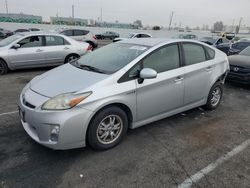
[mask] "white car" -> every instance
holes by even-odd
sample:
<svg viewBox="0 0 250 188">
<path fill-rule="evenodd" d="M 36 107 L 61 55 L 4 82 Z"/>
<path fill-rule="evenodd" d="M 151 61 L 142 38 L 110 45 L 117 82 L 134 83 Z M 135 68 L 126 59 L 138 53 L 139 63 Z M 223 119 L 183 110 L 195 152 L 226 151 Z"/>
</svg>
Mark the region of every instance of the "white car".
<svg viewBox="0 0 250 188">
<path fill-rule="evenodd" d="M 112 41 L 115 42 L 117 42 L 122 40 L 136 38 L 150 38 L 153 36 L 147 33 L 130 33 L 128 37 L 129 38 L 116 38 Z"/>
<path fill-rule="evenodd" d="M 27 68 L 41 67 L 61 65 L 69 62 L 83 55 L 87 52 L 89 48 L 89 44 L 81 42 L 81 43 L 63 35 L 57 34 L 38 32 L 29 32 L 23 33 L 16 34 L 5 39 L 0 42 L 0 75 L 5 74 L 10 70 L 20 69 Z"/>
</svg>

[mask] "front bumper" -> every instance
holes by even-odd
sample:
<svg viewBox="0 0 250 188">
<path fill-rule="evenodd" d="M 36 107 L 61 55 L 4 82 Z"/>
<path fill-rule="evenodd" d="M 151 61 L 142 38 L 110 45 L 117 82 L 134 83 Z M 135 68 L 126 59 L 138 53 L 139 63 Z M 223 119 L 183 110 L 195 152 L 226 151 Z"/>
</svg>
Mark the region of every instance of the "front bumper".
<svg viewBox="0 0 250 188">
<path fill-rule="evenodd" d="M 23 101 L 23 94 L 20 95 L 19 109 L 21 120 L 23 127 L 30 137 L 34 140 L 40 144 L 53 149 L 63 150 L 77 148 L 86 146 L 85 142 L 87 127 L 93 112 L 82 108 L 76 107 L 68 110 L 58 111 L 45 111 L 40 109 L 41 104 L 37 107 L 34 101 L 35 98 L 39 103 L 43 104 L 48 98 L 42 96 L 30 90 L 29 90 L 24 94 L 28 93 Z M 59 132 L 57 141 L 51 141 L 51 131 L 54 126 L 59 126 Z M 33 105 L 26 105 L 31 104 Z"/>
<path fill-rule="evenodd" d="M 250 84 L 250 74 L 243 74 L 239 73 L 229 72 L 227 76 L 226 80 L 232 82 L 246 84 Z"/>
</svg>

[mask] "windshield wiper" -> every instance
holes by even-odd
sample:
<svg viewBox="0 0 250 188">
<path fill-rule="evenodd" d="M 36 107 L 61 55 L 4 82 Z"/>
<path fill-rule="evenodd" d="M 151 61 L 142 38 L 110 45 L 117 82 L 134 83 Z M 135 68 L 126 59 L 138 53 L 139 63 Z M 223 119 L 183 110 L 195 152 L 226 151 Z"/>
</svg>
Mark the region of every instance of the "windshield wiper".
<svg viewBox="0 0 250 188">
<path fill-rule="evenodd" d="M 78 64 L 80 68 L 85 69 L 85 68 L 90 71 L 101 73 L 106 74 L 106 72 L 95 67 L 88 65 L 80 65 Z"/>
</svg>

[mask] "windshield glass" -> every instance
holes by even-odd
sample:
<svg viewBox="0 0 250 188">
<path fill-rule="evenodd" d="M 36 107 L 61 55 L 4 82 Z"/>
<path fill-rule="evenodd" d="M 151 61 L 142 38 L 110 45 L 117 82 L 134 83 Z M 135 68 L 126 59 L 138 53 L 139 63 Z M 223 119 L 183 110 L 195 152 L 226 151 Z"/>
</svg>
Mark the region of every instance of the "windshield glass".
<svg viewBox="0 0 250 188">
<path fill-rule="evenodd" d="M 16 40 L 22 37 L 22 35 L 21 35 L 15 34 L 17 35 L 13 35 L 5 39 L 0 41 L 0 47 L 2 47 L 6 46 L 10 44 Z"/>
<path fill-rule="evenodd" d="M 78 61 L 78 65 L 82 67 L 85 66 L 91 66 L 93 71 L 93 68 L 97 69 L 102 72 L 107 74 L 111 74 L 119 70 L 125 66 L 129 63 L 148 49 L 148 47 L 139 45 L 131 44 L 118 43 L 114 43 L 103 47 L 99 49 L 85 55 L 81 57 Z"/>
<path fill-rule="evenodd" d="M 250 56 L 250 46 L 246 48 L 238 54 L 242 55 L 249 56 Z"/>
</svg>

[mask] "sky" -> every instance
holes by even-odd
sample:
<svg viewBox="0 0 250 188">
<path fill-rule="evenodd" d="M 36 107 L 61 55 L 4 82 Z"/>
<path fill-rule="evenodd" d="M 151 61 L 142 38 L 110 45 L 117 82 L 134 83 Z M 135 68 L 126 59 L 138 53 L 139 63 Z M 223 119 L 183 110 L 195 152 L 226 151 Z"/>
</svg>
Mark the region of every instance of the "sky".
<svg viewBox="0 0 250 188">
<path fill-rule="evenodd" d="M 185 26 L 196 27 L 205 24 L 212 26 L 215 21 L 222 21 L 226 25 L 238 24 L 241 16 L 243 18 L 242 25 L 250 25 L 250 14 L 249 10 L 250 4 L 250 0 L 171 0 L 8 0 L 8 8 L 10 13 L 23 13 L 37 15 L 41 15 L 45 21 L 49 21 L 50 16 L 59 16 L 68 17 L 72 15 L 72 3 L 75 7 L 75 17 L 91 19 L 97 20 L 100 17 L 102 8 L 103 21 L 108 21 L 113 22 L 117 20 L 120 22 L 130 23 L 138 19 L 142 21 L 143 25 L 153 25 L 168 26 L 169 22 L 169 18 L 172 11 L 174 12 L 173 21 L 173 25 L 185 27 Z M 6 13 L 5 0 L 0 0 L 0 13 Z"/>
</svg>

